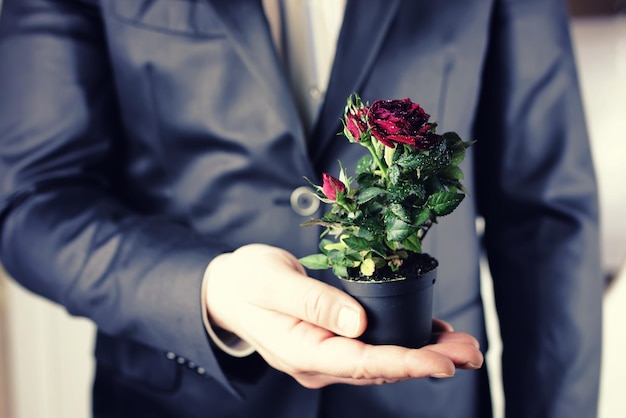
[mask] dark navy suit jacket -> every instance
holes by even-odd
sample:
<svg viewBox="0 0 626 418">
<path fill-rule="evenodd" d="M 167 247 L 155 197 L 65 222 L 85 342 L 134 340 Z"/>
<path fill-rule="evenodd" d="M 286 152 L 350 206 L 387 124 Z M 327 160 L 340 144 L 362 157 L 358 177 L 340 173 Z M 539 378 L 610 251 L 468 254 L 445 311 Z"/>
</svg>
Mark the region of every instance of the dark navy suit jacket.
<svg viewBox="0 0 626 418">
<path fill-rule="evenodd" d="M 472 198 L 434 227 L 425 249 L 440 260 L 434 314 L 486 342 L 479 278 L 480 243 L 474 227 L 477 215 L 485 218 L 484 246 L 489 257 L 503 341 L 503 374 L 508 417 L 593 417 L 596 411 L 601 334 L 601 290 L 595 181 L 571 47 L 565 5 L 559 0 L 349 0 L 326 99 L 312 134 L 304 131 L 273 45 L 259 0 L 5 0 L 0 25 L 0 159 L 1 261 L 11 275 L 25 287 L 65 306 L 70 313 L 91 318 L 99 328 L 94 406 L 99 416 L 246 417 L 490 417 L 490 405 L 485 371 L 459 372 L 454 379 L 410 381 L 387 386 L 359 388 L 339 385 L 308 391 L 255 356 L 243 360 L 228 358 L 212 346 L 202 325 L 200 289 L 204 268 L 215 255 L 254 241 L 277 245 L 301 256 L 317 251 L 318 231 L 298 226 L 305 220 L 293 191 L 325 172 L 337 173 L 337 158 L 350 168 L 361 152 L 336 136 L 346 96 L 356 91 L 366 100 L 409 97 L 422 105 L 439 124 L 440 131 L 456 131 L 465 139 L 478 139 L 463 166 Z M 330 275 L 318 278 L 335 283 Z"/>
</svg>

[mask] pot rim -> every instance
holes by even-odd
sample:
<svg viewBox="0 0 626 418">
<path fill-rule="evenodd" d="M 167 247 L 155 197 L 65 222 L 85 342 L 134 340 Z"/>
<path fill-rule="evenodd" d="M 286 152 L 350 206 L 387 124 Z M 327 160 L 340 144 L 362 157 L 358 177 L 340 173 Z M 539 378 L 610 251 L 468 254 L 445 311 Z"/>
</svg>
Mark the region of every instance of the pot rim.
<svg viewBox="0 0 626 418">
<path fill-rule="evenodd" d="M 437 267 L 427 272 L 414 278 L 400 278 L 387 281 L 373 281 L 351 280 L 343 277 L 339 277 L 341 283 L 345 290 L 349 293 L 355 296 L 372 297 L 379 297 L 392 296 L 400 294 L 420 291 L 434 285 L 436 278 Z"/>
</svg>

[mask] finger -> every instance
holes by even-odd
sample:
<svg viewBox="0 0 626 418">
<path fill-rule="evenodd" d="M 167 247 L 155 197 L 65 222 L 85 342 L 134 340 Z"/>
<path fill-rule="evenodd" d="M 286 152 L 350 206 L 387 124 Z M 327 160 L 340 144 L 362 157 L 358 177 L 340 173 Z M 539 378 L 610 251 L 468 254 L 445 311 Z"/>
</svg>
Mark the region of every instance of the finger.
<svg viewBox="0 0 626 418">
<path fill-rule="evenodd" d="M 468 344 L 477 349 L 479 349 L 480 345 L 477 339 L 471 335 L 463 332 L 437 332 L 439 333 L 434 333 L 432 339 L 433 343 L 463 343 Z"/>
<path fill-rule="evenodd" d="M 452 361 L 456 367 L 467 369 L 477 369 L 481 367 L 484 361 L 483 354 L 471 344 L 454 342 L 448 342 L 446 343 L 442 343 L 430 345 L 423 348 L 423 350 L 439 353 Z"/>
<path fill-rule="evenodd" d="M 319 374 L 312 374 L 307 373 L 293 376 L 296 381 L 303 386 L 310 389 L 319 389 L 332 384 L 346 384 L 356 386 L 361 386 L 380 385 L 400 382 L 401 381 L 408 380 L 408 378 L 396 379 L 385 378 L 365 379 L 344 378 L 331 375 Z"/>
<path fill-rule="evenodd" d="M 432 329 L 434 333 L 437 332 L 450 332 L 454 331 L 454 329 L 451 324 L 440 319 L 436 318 L 433 319 L 433 324 Z"/>
<path fill-rule="evenodd" d="M 352 384 L 370 384 L 379 382 L 396 381 L 413 378 L 434 377 L 449 377 L 455 374 L 455 364 L 444 354 L 440 353 L 435 350 L 409 349 L 397 346 L 378 346 L 368 345 L 356 340 L 339 337 L 334 337 L 326 340 L 315 349 L 315 353 L 308 357 L 308 363 L 304 363 L 304 367 L 308 370 L 316 370 L 321 374 L 352 380 Z"/>
<path fill-rule="evenodd" d="M 364 378 L 373 379 L 382 377 L 386 379 L 402 379 L 430 377 L 448 377 L 454 375 L 455 369 L 453 364 L 448 357 L 434 351 L 409 349 L 397 346 L 379 346 L 365 345 L 362 357 L 355 357 L 353 377 L 360 379 Z"/>
</svg>

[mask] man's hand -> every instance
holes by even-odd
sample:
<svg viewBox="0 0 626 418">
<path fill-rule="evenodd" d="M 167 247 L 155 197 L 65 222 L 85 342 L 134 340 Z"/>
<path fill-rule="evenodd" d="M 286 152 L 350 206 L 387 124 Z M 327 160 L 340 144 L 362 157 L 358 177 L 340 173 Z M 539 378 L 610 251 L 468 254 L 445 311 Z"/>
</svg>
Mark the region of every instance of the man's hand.
<svg viewBox="0 0 626 418">
<path fill-rule="evenodd" d="M 449 324 L 438 320 L 433 321 L 436 343 L 415 350 L 397 346 L 373 346 L 354 339 L 364 332 L 367 320 L 364 309 L 350 296 L 338 289 L 307 276 L 305 270 L 294 256 L 279 248 L 254 243 L 217 258 L 210 265 L 206 299 L 211 323 L 235 334 L 252 345 L 271 366 L 290 375 L 306 388 L 319 388 L 336 383 L 363 385 L 390 383 L 412 378 L 453 376 L 456 368 L 475 369 L 482 365 L 483 357 L 476 339 L 465 333 L 454 332 Z"/>
</svg>

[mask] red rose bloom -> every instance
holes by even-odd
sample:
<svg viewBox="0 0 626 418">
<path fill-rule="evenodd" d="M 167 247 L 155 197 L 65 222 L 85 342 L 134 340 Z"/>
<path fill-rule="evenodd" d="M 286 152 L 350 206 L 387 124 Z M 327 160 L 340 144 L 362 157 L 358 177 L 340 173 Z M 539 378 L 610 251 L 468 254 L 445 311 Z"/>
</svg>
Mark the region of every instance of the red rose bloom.
<svg viewBox="0 0 626 418">
<path fill-rule="evenodd" d="M 346 192 L 346 186 L 338 179 L 324 172 L 322 175 L 323 182 L 322 189 L 326 197 L 330 200 L 336 201 L 337 192 Z"/>
<path fill-rule="evenodd" d="M 430 116 L 424 111 L 420 105 L 413 103 L 409 98 L 398 100 L 377 100 L 371 105 L 368 115 L 368 122 L 373 136 L 386 146 L 394 148 L 396 143 L 401 143 L 410 145 L 418 149 L 424 149 L 429 147 L 439 140 L 439 136 L 433 133 L 434 124 L 428 123 Z"/>
</svg>

